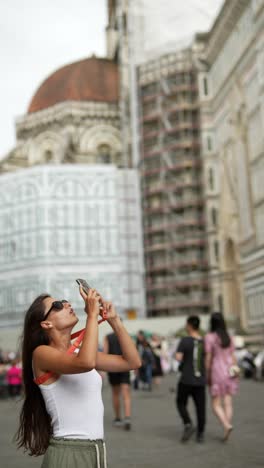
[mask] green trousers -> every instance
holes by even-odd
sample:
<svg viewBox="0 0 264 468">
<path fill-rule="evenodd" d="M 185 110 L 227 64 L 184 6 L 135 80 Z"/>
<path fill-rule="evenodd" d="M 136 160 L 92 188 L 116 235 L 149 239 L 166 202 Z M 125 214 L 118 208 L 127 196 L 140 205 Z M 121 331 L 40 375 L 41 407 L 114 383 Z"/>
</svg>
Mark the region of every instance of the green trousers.
<svg viewBox="0 0 264 468">
<path fill-rule="evenodd" d="M 49 446 L 45 454 L 41 468 L 107 468 L 106 459 L 106 452 L 104 440 L 89 440 L 75 439 L 51 438 Z"/>
</svg>

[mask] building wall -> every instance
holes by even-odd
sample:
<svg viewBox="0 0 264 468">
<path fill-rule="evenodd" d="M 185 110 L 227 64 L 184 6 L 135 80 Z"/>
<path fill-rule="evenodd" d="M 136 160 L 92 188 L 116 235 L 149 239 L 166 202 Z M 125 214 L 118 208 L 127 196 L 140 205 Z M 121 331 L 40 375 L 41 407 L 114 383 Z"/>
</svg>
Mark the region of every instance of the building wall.
<svg viewBox="0 0 264 468">
<path fill-rule="evenodd" d="M 136 311 L 139 318 L 145 315 L 143 280 L 143 265 L 140 229 L 138 176 L 134 170 L 120 170 L 111 165 L 64 165 L 38 166 L 0 176 L 0 311 L 1 325 L 14 325 L 21 322 L 23 313 L 33 299 L 42 292 L 48 292 L 56 297 L 70 299 L 78 310 L 82 307 L 75 279 L 82 276 L 106 297 L 114 302 L 123 316 L 131 309 Z"/>
<path fill-rule="evenodd" d="M 6 172 L 38 164 L 82 163 L 87 164 L 113 163 L 119 167 L 127 167 L 123 158 L 119 108 L 117 104 L 113 104 L 93 102 L 75 102 L 67 101 L 41 111 L 30 114 L 17 119 L 16 126 L 17 145 L 0 164 L 0 172 Z"/>
<path fill-rule="evenodd" d="M 187 49 L 162 56 L 139 67 L 138 72 L 138 86 L 141 134 L 141 155 L 140 168 L 143 206 L 144 240 L 146 272 L 147 307 L 149 316 L 170 315 L 186 315 L 192 313 L 208 313 L 210 305 L 210 296 L 208 288 L 207 257 L 207 248 L 205 236 L 205 224 L 203 200 L 202 171 L 200 149 L 200 123 L 196 59 L 192 49 Z"/>
<path fill-rule="evenodd" d="M 262 190 L 264 170 L 264 141 L 263 137 L 264 115 L 264 35 L 264 1 L 243 1 L 225 2 L 205 45 L 205 62 L 208 68 L 200 76 L 200 93 L 202 121 L 204 166 L 204 181 L 206 188 L 206 197 L 211 279 L 214 307 L 222 305 L 226 316 L 245 328 L 264 326 L 264 283 L 263 276 L 264 240 L 263 236 L 264 202 Z M 217 224 L 212 227 L 212 212 L 215 208 L 217 215 Z M 207 80 L 208 92 L 204 95 L 203 79 Z M 212 141 L 208 148 L 208 138 Z"/>
</svg>

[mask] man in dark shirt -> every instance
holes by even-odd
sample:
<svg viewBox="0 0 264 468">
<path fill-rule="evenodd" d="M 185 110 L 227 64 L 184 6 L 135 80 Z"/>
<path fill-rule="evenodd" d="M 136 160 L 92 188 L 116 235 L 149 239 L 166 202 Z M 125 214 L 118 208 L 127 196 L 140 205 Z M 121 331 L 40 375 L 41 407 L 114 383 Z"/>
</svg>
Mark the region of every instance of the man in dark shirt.
<svg viewBox="0 0 264 468">
<path fill-rule="evenodd" d="M 205 387 L 206 383 L 204 361 L 204 343 L 199 331 L 200 321 L 199 317 L 195 316 L 190 316 L 187 320 L 186 328 L 188 336 L 181 339 L 176 354 L 176 358 L 180 363 L 181 377 L 178 384 L 176 403 L 180 415 L 184 424 L 184 429 L 181 441 L 186 442 L 195 431 L 194 427 L 187 409 L 188 399 L 190 395 L 193 399 L 196 408 L 197 424 L 197 441 L 202 443 L 204 439 L 205 417 Z"/>
</svg>

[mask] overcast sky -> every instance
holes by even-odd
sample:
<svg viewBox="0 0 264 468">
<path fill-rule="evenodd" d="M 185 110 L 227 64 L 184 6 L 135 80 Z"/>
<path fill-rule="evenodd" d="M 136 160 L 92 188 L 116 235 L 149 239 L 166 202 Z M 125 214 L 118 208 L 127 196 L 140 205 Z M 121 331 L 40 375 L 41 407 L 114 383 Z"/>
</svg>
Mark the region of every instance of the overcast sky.
<svg viewBox="0 0 264 468">
<path fill-rule="evenodd" d="M 14 121 L 16 117 L 25 114 L 29 103 L 39 85 L 54 71 L 65 64 L 84 58 L 94 53 L 100 56 L 105 55 L 106 0 L 0 0 L 0 55 L 1 59 L 0 114 L 0 158 L 15 145 L 15 138 Z"/>
<path fill-rule="evenodd" d="M 54 71 L 64 65 L 86 57 L 94 53 L 99 56 L 103 56 L 105 52 L 106 0 L 0 0 L 0 55 L 1 59 L 0 114 L 0 159 L 15 145 L 15 118 L 26 113 L 30 100 L 41 83 L 45 79 Z M 223 0 L 217 0 L 152 0 L 150 14 L 155 17 L 155 4 L 169 3 L 168 11 L 173 8 L 173 18 L 178 19 L 181 31 L 177 28 L 178 37 L 184 37 L 190 33 L 190 27 L 197 30 L 206 30 Z M 159 13 L 156 18 L 156 26 L 152 28 L 155 38 L 162 38 L 161 31 L 154 33 L 160 23 Z M 170 40 L 171 36 L 165 39 Z"/>
<path fill-rule="evenodd" d="M 154 57 L 158 54 L 166 53 L 191 44 L 191 39 L 196 32 L 207 31 L 211 26 L 224 0 L 131 0 L 134 15 L 138 18 L 139 26 L 145 25 L 143 29 L 141 26 L 141 34 L 137 32 L 137 50 L 135 53 L 135 61 L 138 63 Z M 144 21 L 140 20 L 143 4 L 144 6 Z"/>
</svg>

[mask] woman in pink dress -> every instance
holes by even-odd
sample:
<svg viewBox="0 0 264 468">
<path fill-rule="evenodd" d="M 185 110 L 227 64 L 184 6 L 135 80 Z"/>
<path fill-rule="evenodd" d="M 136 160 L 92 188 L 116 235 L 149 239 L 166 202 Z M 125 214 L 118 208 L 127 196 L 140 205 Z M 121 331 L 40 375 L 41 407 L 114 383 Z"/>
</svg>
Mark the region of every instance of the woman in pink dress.
<svg viewBox="0 0 264 468">
<path fill-rule="evenodd" d="M 224 319 L 222 313 L 213 313 L 211 317 L 211 332 L 206 335 L 205 340 L 206 362 L 207 379 L 212 400 L 212 407 L 215 414 L 224 428 L 224 440 L 227 440 L 233 428 L 232 423 L 233 411 L 232 396 L 236 394 L 238 389 L 238 379 L 235 377 L 230 377 L 232 366 L 236 365 L 236 359 L 234 353 L 234 344 L 227 331 Z"/>
</svg>

